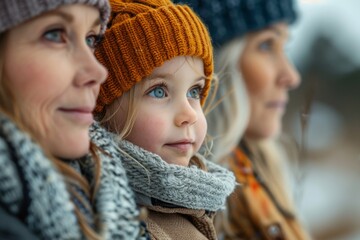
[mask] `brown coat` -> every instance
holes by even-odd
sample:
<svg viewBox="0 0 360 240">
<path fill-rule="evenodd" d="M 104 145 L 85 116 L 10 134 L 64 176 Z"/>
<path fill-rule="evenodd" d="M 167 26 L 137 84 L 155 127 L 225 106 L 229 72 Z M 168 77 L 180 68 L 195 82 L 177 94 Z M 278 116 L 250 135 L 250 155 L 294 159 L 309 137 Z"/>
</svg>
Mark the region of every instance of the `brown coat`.
<svg viewBox="0 0 360 240">
<path fill-rule="evenodd" d="M 302 227 L 298 220 L 293 216 L 288 216 L 280 211 L 273 200 L 264 187 L 257 179 L 254 174 L 251 162 L 241 149 L 236 149 L 234 153 L 234 157 L 230 163 L 230 169 L 234 172 L 238 182 L 243 185 L 238 187 L 228 199 L 228 217 L 227 233 L 225 237 L 226 240 L 233 239 L 231 240 L 242 239 L 255 240 L 259 239 L 264 240 L 307 240 L 309 237 Z"/>
<path fill-rule="evenodd" d="M 215 228 L 213 223 L 214 213 L 208 213 L 204 210 L 195 210 L 183 208 L 168 208 L 156 206 L 147 207 L 149 213 L 147 218 L 145 221 L 152 240 L 206 240 L 208 239 L 213 240 L 217 239 Z"/>
</svg>

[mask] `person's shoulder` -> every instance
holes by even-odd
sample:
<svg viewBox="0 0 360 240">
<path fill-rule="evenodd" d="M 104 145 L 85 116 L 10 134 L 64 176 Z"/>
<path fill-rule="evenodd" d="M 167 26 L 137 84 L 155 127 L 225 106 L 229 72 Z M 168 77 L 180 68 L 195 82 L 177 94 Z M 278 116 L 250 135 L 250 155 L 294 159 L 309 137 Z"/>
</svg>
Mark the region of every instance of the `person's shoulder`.
<svg viewBox="0 0 360 240">
<path fill-rule="evenodd" d="M 5 140 L 6 139 L 3 139 L 0 135 L 0 158 L 1 160 L 4 156 L 2 155 L 8 155 L 9 153 L 9 147 Z"/>
<path fill-rule="evenodd" d="M 38 239 L 21 221 L 8 213 L 1 207 L 0 208 L 0 240 L 9 240 L 22 239 L 33 240 Z"/>
<path fill-rule="evenodd" d="M 5 170 L 4 168 L 8 169 L 13 168 L 15 168 L 15 166 L 13 166 L 13 163 L 15 155 L 13 152 L 13 150 L 7 141 L 0 135 L 0 166 L 2 166 L 3 174 Z"/>
</svg>

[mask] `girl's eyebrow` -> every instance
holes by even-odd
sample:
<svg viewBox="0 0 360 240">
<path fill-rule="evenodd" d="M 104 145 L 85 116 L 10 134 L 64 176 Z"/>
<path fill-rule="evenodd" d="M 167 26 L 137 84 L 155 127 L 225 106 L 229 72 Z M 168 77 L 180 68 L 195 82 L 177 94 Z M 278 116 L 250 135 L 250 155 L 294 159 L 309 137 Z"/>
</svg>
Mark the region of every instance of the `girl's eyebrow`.
<svg viewBox="0 0 360 240">
<path fill-rule="evenodd" d="M 146 81 L 149 81 L 157 79 L 171 79 L 173 78 L 173 74 L 154 74 L 152 75 L 151 75 L 145 78 Z"/>
<path fill-rule="evenodd" d="M 194 82 L 198 82 L 203 80 L 204 82 L 206 79 L 206 77 L 202 76 L 194 80 Z"/>
<path fill-rule="evenodd" d="M 173 79 L 174 75 L 172 74 L 155 74 L 153 75 L 148 77 L 144 79 L 147 83 L 150 83 L 154 81 L 154 80 L 161 79 L 166 79 L 170 80 Z M 201 76 L 197 78 L 192 82 L 197 83 L 195 82 L 205 81 L 207 77 Z"/>
</svg>

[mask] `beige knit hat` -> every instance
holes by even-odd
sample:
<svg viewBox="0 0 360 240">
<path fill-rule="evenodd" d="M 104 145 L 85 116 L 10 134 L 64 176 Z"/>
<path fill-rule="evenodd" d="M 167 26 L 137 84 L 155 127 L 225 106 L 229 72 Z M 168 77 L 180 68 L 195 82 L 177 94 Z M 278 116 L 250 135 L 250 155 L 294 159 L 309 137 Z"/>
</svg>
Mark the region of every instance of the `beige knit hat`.
<svg viewBox="0 0 360 240">
<path fill-rule="evenodd" d="M 107 80 L 102 84 L 95 111 L 95 113 L 101 113 L 106 105 L 110 105 L 113 101 L 129 90 L 138 82 L 147 76 L 151 74 L 154 69 L 160 66 L 166 61 L 178 56 L 191 56 L 200 57 L 204 63 L 204 69 L 206 80 L 201 102 L 203 104 L 208 93 L 213 72 L 213 55 L 211 42 L 209 34 L 205 26 L 194 12 L 187 5 L 175 5 L 169 0 L 110 0 L 112 10 L 109 23 L 103 40 L 96 49 L 95 54 L 98 59 L 108 70 L 109 74 Z"/>
<path fill-rule="evenodd" d="M 0 0 L 0 33 L 1 33 L 34 17 L 41 15 L 41 14 L 55 9 L 63 5 L 74 4 L 84 4 L 93 6 L 99 9 L 101 17 L 102 31 L 104 31 L 106 26 L 107 21 L 110 13 L 110 8 L 108 0 Z"/>
</svg>

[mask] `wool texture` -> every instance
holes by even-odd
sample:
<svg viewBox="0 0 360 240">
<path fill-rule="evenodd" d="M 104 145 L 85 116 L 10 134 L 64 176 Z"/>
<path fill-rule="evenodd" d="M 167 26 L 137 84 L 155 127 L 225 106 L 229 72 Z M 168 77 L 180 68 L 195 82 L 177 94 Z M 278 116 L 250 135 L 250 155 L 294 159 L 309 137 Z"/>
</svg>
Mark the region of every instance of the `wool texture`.
<svg viewBox="0 0 360 240">
<path fill-rule="evenodd" d="M 265 28 L 279 21 L 284 21 L 290 24 L 294 22 L 297 17 L 294 0 L 173 0 L 174 3 L 179 3 L 188 4 L 201 18 L 209 30 L 215 48 L 220 47 L 235 38 L 240 37 L 247 33 Z"/>
<path fill-rule="evenodd" d="M 82 235 L 74 211 L 74 206 L 72 203 L 63 178 L 44 154 L 38 145 L 31 140 L 29 136 L 20 131 L 7 117 L 0 115 L 0 166 L 2 166 L 0 173 L 0 203 L 9 213 L 23 221 L 26 226 L 40 239 L 81 239 Z"/>
<path fill-rule="evenodd" d="M 46 12 L 54 10 L 64 5 L 75 4 L 84 4 L 98 8 L 100 12 L 102 31 L 105 31 L 107 21 L 110 13 L 110 8 L 108 0 L 0 0 L 0 33 L 12 28 L 24 22 L 40 15 Z"/>
<path fill-rule="evenodd" d="M 226 199 L 235 188 L 235 178 L 233 173 L 218 165 L 208 161 L 199 155 L 196 156 L 206 164 L 208 171 L 202 170 L 195 166 L 187 167 L 170 164 L 167 163 L 157 155 L 143 149 L 125 140 L 119 140 L 116 134 L 109 133 L 109 136 L 116 145 L 118 150 L 112 153 L 123 165 L 126 170 L 130 185 L 135 192 L 165 202 L 181 207 L 192 209 L 203 209 L 211 211 L 217 211 L 224 208 Z M 90 132 L 90 136 L 106 130 L 101 127 L 97 124 L 93 124 Z M 114 151 L 114 149 L 105 148 L 102 149 L 106 152 Z"/>
<path fill-rule="evenodd" d="M 204 63 L 204 71 L 206 79 L 204 90 L 202 96 L 201 103 L 204 103 L 209 90 L 213 72 L 213 55 L 211 42 L 208 31 L 196 14 L 187 6 L 183 5 L 175 5 L 169 0 L 136 0 L 130 1 L 110 0 L 112 10 L 108 26 L 103 40 L 96 49 L 95 54 L 99 61 L 108 69 L 109 73 L 107 79 L 101 86 L 100 93 L 97 102 L 95 113 L 101 113 L 105 106 L 109 105 L 116 99 L 129 90 L 137 83 L 151 74 L 154 69 L 161 66 L 164 62 L 178 56 L 187 56 L 200 57 Z"/>
<path fill-rule="evenodd" d="M 72 201 L 63 177 L 42 150 L 29 136 L 18 129 L 15 124 L 4 115 L 0 113 L 0 164 L 2 168 L 0 172 L 0 205 L 11 215 L 23 222 L 26 227 L 39 239 L 84 239 L 74 212 L 74 203 L 87 219 L 88 223 L 93 227 L 95 217 L 84 211 L 83 206 L 78 202 Z M 146 236 L 140 235 L 140 224 L 138 218 L 139 211 L 136 206 L 133 193 L 128 182 L 125 171 L 120 162 L 105 154 L 100 154 L 101 161 L 100 184 L 98 191 L 92 202 L 88 199 L 97 215 L 98 224 L 95 229 L 102 239 L 146 239 Z M 68 163 L 83 174 L 91 184 L 94 180 L 94 162 L 90 155 Z M 106 137 L 101 135 L 95 135 L 94 139 Z"/>
</svg>

